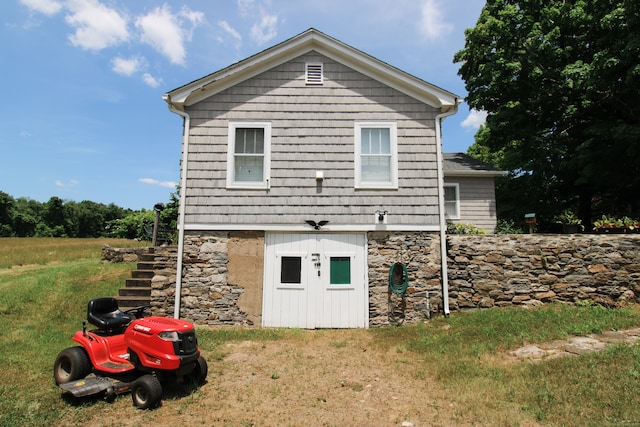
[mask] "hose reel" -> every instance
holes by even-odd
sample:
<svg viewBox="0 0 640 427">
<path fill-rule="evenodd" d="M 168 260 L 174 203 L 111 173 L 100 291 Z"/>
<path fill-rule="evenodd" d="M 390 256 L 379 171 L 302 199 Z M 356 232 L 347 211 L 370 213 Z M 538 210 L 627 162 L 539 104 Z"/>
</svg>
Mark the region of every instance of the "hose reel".
<svg viewBox="0 0 640 427">
<path fill-rule="evenodd" d="M 389 271 L 389 288 L 392 293 L 399 295 L 404 295 L 408 287 L 409 280 L 407 268 L 405 264 L 401 263 L 393 263 Z"/>
</svg>

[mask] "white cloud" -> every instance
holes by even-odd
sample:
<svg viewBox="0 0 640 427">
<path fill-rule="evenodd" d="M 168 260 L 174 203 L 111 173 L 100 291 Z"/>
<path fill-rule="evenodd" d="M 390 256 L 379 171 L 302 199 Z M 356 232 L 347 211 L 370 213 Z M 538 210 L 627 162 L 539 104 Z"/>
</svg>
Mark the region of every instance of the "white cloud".
<svg viewBox="0 0 640 427">
<path fill-rule="evenodd" d="M 186 57 L 185 41 L 190 41 L 193 29 L 199 25 L 204 19 L 204 15 L 200 12 L 192 11 L 185 6 L 178 15 L 173 14 L 166 3 L 162 7 L 158 7 L 148 14 L 137 19 L 135 25 L 142 31 L 141 38 L 142 42 L 147 43 L 160 53 L 168 58 L 171 63 L 183 65 Z M 185 19 L 191 25 L 191 29 L 184 29 L 182 25 Z"/>
<path fill-rule="evenodd" d="M 261 15 L 260 22 L 253 25 L 250 32 L 251 39 L 258 45 L 261 45 L 267 42 L 276 36 L 277 34 L 276 28 L 278 23 L 278 16 L 269 14 L 261 10 Z"/>
<path fill-rule="evenodd" d="M 60 180 L 56 180 L 55 183 L 56 187 L 61 188 L 65 188 L 77 186 L 79 183 L 79 181 L 74 179 L 70 179 L 66 184 L 64 181 Z"/>
<path fill-rule="evenodd" d="M 254 0 L 237 0 L 237 4 L 238 10 L 241 16 L 244 17 L 248 15 L 250 10 L 253 8 L 254 4 Z"/>
<path fill-rule="evenodd" d="M 191 28 L 187 30 L 183 29 L 187 37 L 187 40 L 191 41 L 194 29 L 205 21 L 204 13 L 197 11 L 193 11 L 184 5 L 179 14 L 180 17 L 184 19 L 190 24 L 191 24 Z"/>
<path fill-rule="evenodd" d="M 60 11 L 63 7 L 61 3 L 57 1 L 53 0 L 20 0 L 21 3 L 26 6 L 31 10 L 50 16 L 54 15 Z"/>
<path fill-rule="evenodd" d="M 151 178 L 140 178 L 139 181 L 140 182 L 151 185 L 155 185 L 163 187 L 171 188 L 175 188 L 177 185 L 177 183 L 170 181 L 161 181 Z"/>
<path fill-rule="evenodd" d="M 422 6 L 420 25 L 420 31 L 428 40 L 436 40 L 447 34 L 452 32 L 453 28 L 453 25 L 445 21 L 441 9 L 442 7 L 437 0 L 425 0 Z"/>
<path fill-rule="evenodd" d="M 159 86 L 162 81 L 162 79 L 157 78 L 148 73 L 144 73 L 142 78 L 145 83 L 149 86 L 154 88 Z"/>
<path fill-rule="evenodd" d="M 462 127 L 468 127 L 473 129 L 477 129 L 486 122 L 487 115 L 487 111 L 480 111 L 472 109 L 469 114 L 461 124 Z"/>
<path fill-rule="evenodd" d="M 96 0 L 68 0 L 66 5 L 70 12 L 65 18 L 66 22 L 71 26 L 76 28 L 76 32 L 68 37 L 73 45 L 89 50 L 99 50 L 125 42 L 129 39 L 129 32 L 127 28 L 127 18 L 114 9 L 109 8 Z"/>
<path fill-rule="evenodd" d="M 242 37 L 238 31 L 237 31 L 229 25 L 227 21 L 223 20 L 219 20 L 217 25 L 221 28 L 232 37 L 235 41 L 235 43 L 236 47 L 240 47 L 240 46 L 242 42 Z"/>
<path fill-rule="evenodd" d="M 144 64 L 144 60 L 140 58 L 135 57 L 127 59 L 119 57 L 115 57 L 117 58 L 112 59 L 112 69 L 114 72 L 128 76 L 130 76 L 139 71 Z"/>
</svg>

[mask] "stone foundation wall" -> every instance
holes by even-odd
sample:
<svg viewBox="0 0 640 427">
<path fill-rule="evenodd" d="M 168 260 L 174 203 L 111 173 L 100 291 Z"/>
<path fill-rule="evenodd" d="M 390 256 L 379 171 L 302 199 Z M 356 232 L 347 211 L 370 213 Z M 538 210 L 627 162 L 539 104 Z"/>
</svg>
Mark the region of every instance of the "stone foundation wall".
<svg viewBox="0 0 640 427">
<path fill-rule="evenodd" d="M 264 233 L 203 232 L 186 234 L 185 239 L 180 316 L 198 324 L 247 326 L 261 324 L 263 273 Z M 393 233 L 377 232 L 369 234 L 368 239 L 370 326 L 376 326 L 392 324 L 413 323 L 430 317 L 431 313 L 442 310 L 442 296 L 440 282 L 439 238 L 437 234 L 423 233 Z M 174 312 L 176 253 L 168 253 L 165 259 L 155 259 L 166 263 L 165 268 L 156 270 L 152 283 L 152 302 L 154 315 L 172 316 Z M 389 268 L 395 262 L 402 262 L 407 266 L 409 282 L 406 294 L 401 296 L 391 293 L 389 289 Z"/>
<path fill-rule="evenodd" d="M 640 235 L 534 235 L 451 235 L 447 237 L 448 253 L 449 301 L 451 311 L 506 306 L 536 306 L 550 302 L 570 303 L 588 301 L 614 308 L 640 299 Z M 236 232 L 186 233 L 180 316 L 198 324 L 215 325 L 260 325 L 264 258 L 264 233 Z M 371 232 L 368 237 L 369 326 L 393 325 L 418 322 L 443 311 L 440 272 L 439 235 L 435 233 L 407 233 Z M 155 248 L 157 267 L 152 282 L 153 314 L 173 317 L 176 285 L 177 247 Z M 405 295 L 397 295 L 389 291 L 389 269 L 395 263 L 406 264 L 409 280 Z M 104 247 L 102 255 L 103 262 L 136 262 L 140 253 L 148 248 L 123 249 Z"/>
<path fill-rule="evenodd" d="M 448 235 L 448 269 L 450 306 L 451 310 L 461 310 L 475 308 L 489 308 L 499 306 L 536 306 L 549 302 L 574 303 L 580 301 L 588 301 L 611 307 L 615 307 L 637 301 L 640 296 L 640 235 L 533 235 Z"/>
<path fill-rule="evenodd" d="M 442 311 L 442 297 L 440 275 L 440 241 L 438 233 L 405 233 L 373 232 L 368 234 L 369 320 L 370 326 L 395 325 L 406 323 L 413 323 L 430 318 L 431 313 Z M 402 263 L 406 265 L 409 278 L 408 286 L 405 295 L 393 294 L 389 288 L 389 270 L 394 263 Z"/>
</svg>

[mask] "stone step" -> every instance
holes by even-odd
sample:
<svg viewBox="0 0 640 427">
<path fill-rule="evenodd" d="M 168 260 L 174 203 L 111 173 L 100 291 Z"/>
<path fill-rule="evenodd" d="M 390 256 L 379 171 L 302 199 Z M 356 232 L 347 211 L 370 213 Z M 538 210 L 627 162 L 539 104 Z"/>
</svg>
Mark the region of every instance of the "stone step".
<svg viewBox="0 0 640 427">
<path fill-rule="evenodd" d="M 144 297 L 150 298 L 151 294 L 151 287 L 128 287 L 119 289 L 119 296 Z"/>
<path fill-rule="evenodd" d="M 118 300 L 118 304 L 121 311 L 124 311 L 128 309 L 145 305 L 149 305 L 150 301 L 149 296 L 119 296 L 115 298 Z"/>
<path fill-rule="evenodd" d="M 155 254 L 153 253 L 149 253 L 145 254 L 140 254 L 138 258 L 139 258 L 139 261 L 146 262 L 154 262 L 155 260 Z"/>
<path fill-rule="evenodd" d="M 167 263 L 161 262 L 153 262 L 149 261 L 147 262 L 143 261 L 139 261 L 136 266 L 137 270 L 152 270 L 161 269 L 165 267 Z"/>
<path fill-rule="evenodd" d="M 135 279 L 152 279 L 155 273 L 153 270 L 133 270 L 131 273 L 131 277 Z"/>
<path fill-rule="evenodd" d="M 125 287 L 128 288 L 147 287 L 151 287 L 152 282 L 151 278 L 131 278 L 125 280 Z"/>
</svg>

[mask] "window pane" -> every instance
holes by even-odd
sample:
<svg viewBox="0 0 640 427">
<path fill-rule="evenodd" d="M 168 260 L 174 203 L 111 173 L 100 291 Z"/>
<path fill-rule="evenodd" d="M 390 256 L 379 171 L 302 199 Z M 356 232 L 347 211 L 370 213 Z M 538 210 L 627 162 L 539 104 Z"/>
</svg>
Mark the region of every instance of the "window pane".
<svg viewBox="0 0 640 427">
<path fill-rule="evenodd" d="M 281 276 L 280 281 L 281 283 L 296 284 L 301 284 L 301 257 L 282 257 L 281 262 Z"/>
<path fill-rule="evenodd" d="M 457 199 L 456 191 L 456 187 L 450 186 L 446 186 L 445 185 L 444 190 L 445 201 L 454 201 L 454 203 Z"/>
<path fill-rule="evenodd" d="M 361 128 L 361 154 L 391 154 L 390 128 Z"/>
<path fill-rule="evenodd" d="M 330 284 L 351 284 L 350 265 L 350 257 L 331 257 L 330 262 Z"/>
<path fill-rule="evenodd" d="M 361 180 L 365 182 L 391 182 L 391 156 L 363 156 L 361 160 Z"/>
<path fill-rule="evenodd" d="M 361 153 L 364 154 L 370 154 L 371 152 L 371 129 L 366 128 L 362 128 L 361 131 Z"/>
<path fill-rule="evenodd" d="M 445 215 L 450 218 L 455 218 L 457 215 L 456 202 L 445 202 Z"/>
<path fill-rule="evenodd" d="M 235 145 L 234 152 L 237 154 L 260 154 L 264 153 L 264 128 L 236 128 Z"/>
<path fill-rule="evenodd" d="M 264 168 L 262 156 L 255 156 L 237 155 L 235 158 L 235 180 L 245 182 L 259 182 L 263 180 L 263 170 Z"/>
</svg>

